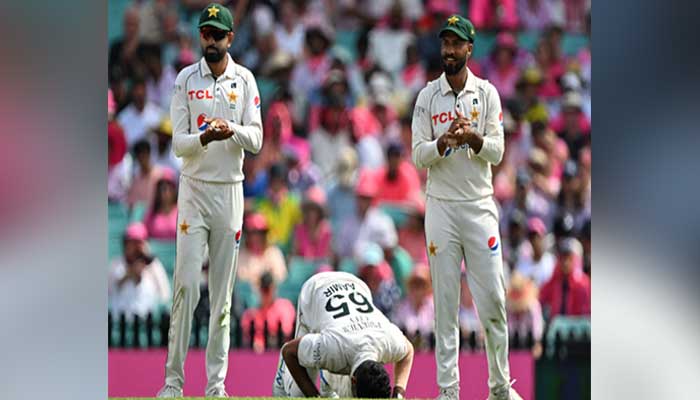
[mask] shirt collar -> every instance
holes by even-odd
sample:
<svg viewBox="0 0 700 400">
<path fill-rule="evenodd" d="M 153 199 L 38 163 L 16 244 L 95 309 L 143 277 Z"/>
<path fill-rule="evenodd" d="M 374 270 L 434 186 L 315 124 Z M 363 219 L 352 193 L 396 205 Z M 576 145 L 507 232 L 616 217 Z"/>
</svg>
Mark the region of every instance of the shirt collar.
<svg viewBox="0 0 700 400">
<path fill-rule="evenodd" d="M 472 92 L 476 92 L 476 82 L 475 77 L 470 69 L 467 67 L 468 74 L 466 83 L 462 91 Z M 452 89 L 448 81 L 447 80 L 446 75 L 443 71 L 439 78 L 439 82 L 442 95 L 447 95 Z"/>
<path fill-rule="evenodd" d="M 235 63 L 229 53 L 227 51 L 226 56 L 228 58 L 228 62 L 225 70 L 222 75 L 231 78 L 235 78 Z M 212 72 L 209 67 L 204 57 L 200 58 L 200 68 L 201 76 L 204 77 L 208 75 L 212 75 Z"/>
</svg>

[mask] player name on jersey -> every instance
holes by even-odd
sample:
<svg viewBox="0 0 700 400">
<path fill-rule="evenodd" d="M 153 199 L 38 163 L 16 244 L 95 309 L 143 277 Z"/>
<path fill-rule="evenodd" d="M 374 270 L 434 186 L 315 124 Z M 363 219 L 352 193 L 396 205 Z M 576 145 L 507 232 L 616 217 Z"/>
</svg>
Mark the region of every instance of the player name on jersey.
<svg viewBox="0 0 700 400">
<path fill-rule="evenodd" d="M 356 316 L 350 318 L 347 324 L 342 327 L 343 333 L 350 333 L 362 331 L 366 329 L 382 329 L 382 324 L 378 321 L 372 321 L 369 317 L 365 316 Z"/>
<path fill-rule="evenodd" d="M 336 284 L 331 284 L 323 293 L 326 298 L 330 297 L 331 296 L 335 293 L 342 291 L 354 291 L 355 289 L 355 284 L 353 283 L 340 283 Z"/>
</svg>

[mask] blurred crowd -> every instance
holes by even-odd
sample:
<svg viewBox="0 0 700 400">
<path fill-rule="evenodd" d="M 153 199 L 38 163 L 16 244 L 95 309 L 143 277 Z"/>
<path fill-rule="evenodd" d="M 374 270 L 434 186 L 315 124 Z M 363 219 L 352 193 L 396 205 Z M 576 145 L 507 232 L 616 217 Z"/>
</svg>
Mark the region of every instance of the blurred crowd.
<svg viewBox="0 0 700 400">
<path fill-rule="evenodd" d="M 475 56 L 467 63 L 471 71 L 495 84 L 503 104 L 506 151 L 502 164 L 493 167 L 495 197 L 499 205 L 510 329 L 541 339 L 546 322 L 556 315 L 589 315 L 591 261 L 591 94 L 590 1 L 580 0 L 290 0 L 222 2 L 234 13 L 236 37 L 230 51 L 235 61 L 254 71 L 263 102 L 264 144 L 260 154 L 245 154 L 245 217 L 236 282 L 249 284 L 259 301 L 257 307 L 239 310 L 244 324 L 277 326 L 292 331 L 295 296 L 283 296 L 276 290 L 299 275 L 295 265 L 313 265 L 313 271 L 342 270 L 357 274 L 371 287 L 376 305 L 404 330 L 426 338 L 433 330 L 433 305 L 424 230 L 426 170 L 417 170 L 411 160 L 411 117 L 416 96 L 423 87 L 442 73 L 438 31 L 444 20 L 456 12 L 470 19 L 477 29 Z M 201 57 L 195 19 L 210 0 L 126 0 L 121 15 L 110 15 L 110 23 L 121 24 L 121 35 L 109 43 L 108 141 L 109 145 L 108 190 L 109 205 L 125 207 L 131 221 L 120 233 L 120 251 L 110 263 L 110 306 L 113 311 L 142 315 L 171 300 L 172 271 L 149 252 L 150 242 L 174 244 L 177 227 L 177 192 L 180 163 L 171 150 L 172 125 L 169 119 L 169 101 L 177 72 Z M 464 281 L 460 319 L 464 331 L 480 331 L 477 314 Z M 206 287 L 206 264 L 202 283 Z"/>
</svg>

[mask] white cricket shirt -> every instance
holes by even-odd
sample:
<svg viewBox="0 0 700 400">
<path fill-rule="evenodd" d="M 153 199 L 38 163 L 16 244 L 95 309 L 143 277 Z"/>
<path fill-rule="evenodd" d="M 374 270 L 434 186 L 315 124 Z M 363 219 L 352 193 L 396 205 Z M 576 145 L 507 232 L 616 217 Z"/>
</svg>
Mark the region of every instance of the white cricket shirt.
<svg viewBox="0 0 700 400">
<path fill-rule="evenodd" d="M 437 79 L 430 82 L 419 93 L 414 110 L 412 122 L 412 160 L 418 168 L 428 168 L 428 178 L 426 186 L 426 195 L 445 200 L 477 200 L 493 194 L 491 164 L 497 165 L 502 160 L 504 149 L 504 139 L 500 98 L 494 86 L 486 80 L 477 77 L 468 69 L 468 77 L 465 85 L 460 93 L 455 93 L 450 86 L 444 73 Z M 477 155 L 467 144 L 458 149 L 448 148 L 441 157 L 437 149 L 437 139 L 448 130 L 449 126 L 456 117 L 457 109 L 470 120 L 473 126 L 483 137 L 483 147 Z"/>
<path fill-rule="evenodd" d="M 361 363 L 367 360 L 377 361 L 382 363 L 397 362 L 404 358 L 408 351 L 405 339 L 399 328 L 392 323 L 373 305 L 371 293 L 367 285 L 354 275 L 343 272 L 323 272 L 313 276 L 304 284 L 299 299 L 299 320 L 311 333 L 304 336 L 300 342 L 298 352 L 299 362 L 303 367 L 325 369 L 336 374 L 352 374 Z"/>
<path fill-rule="evenodd" d="M 187 66 L 177 75 L 170 110 L 170 114 L 173 127 L 173 150 L 175 155 L 183 159 L 181 174 L 204 181 L 226 183 L 241 182 L 244 178 L 242 170 L 245 149 L 255 154 L 259 152 L 262 146 L 261 100 L 254 76 L 248 69 L 235 63 L 229 54 L 227 66 L 223 74 L 215 79 L 204 57 L 197 63 Z M 221 118 L 228 121 L 230 128 L 235 132 L 231 138 L 221 141 L 214 141 L 203 147 L 199 138 L 208 125 L 204 123 L 204 118 Z"/>
</svg>

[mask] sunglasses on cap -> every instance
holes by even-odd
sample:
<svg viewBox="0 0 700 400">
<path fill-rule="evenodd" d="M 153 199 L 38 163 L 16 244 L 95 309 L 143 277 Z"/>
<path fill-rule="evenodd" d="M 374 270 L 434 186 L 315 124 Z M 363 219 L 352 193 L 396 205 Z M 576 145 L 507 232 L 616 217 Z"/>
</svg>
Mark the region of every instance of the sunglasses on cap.
<svg viewBox="0 0 700 400">
<path fill-rule="evenodd" d="M 228 32 L 226 31 L 215 29 L 203 29 L 199 31 L 201 32 L 200 33 L 205 40 L 207 40 L 211 37 L 212 38 L 216 41 L 218 41 L 222 40 L 226 36 Z"/>
</svg>

